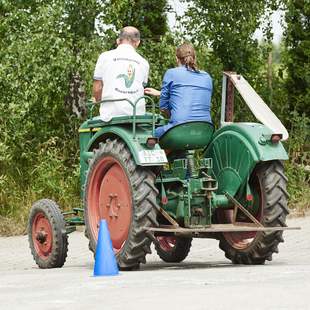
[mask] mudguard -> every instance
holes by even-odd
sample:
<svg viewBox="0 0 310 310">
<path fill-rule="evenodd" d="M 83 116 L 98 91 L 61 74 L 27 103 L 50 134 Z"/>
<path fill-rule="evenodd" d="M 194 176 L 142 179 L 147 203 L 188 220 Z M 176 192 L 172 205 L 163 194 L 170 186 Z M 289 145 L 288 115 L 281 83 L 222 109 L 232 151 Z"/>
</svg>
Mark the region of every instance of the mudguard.
<svg viewBox="0 0 310 310">
<path fill-rule="evenodd" d="M 136 130 L 135 137 L 133 137 L 132 125 L 116 126 L 107 126 L 95 128 L 90 128 L 84 123 L 79 130 L 80 136 L 80 166 L 81 170 L 80 174 L 81 178 L 81 184 L 83 185 L 85 181 L 86 172 L 88 169 L 88 161 L 93 155 L 93 149 L 98 147 L 99 143 L 104 142 L 107 138 L 113 139 L 118 138 L 125 142 L 131 153 L 136 164 L 142 166 L 161 166 L 168 163 L 164 150 L 162 150 L 158 144 L 151 148 L 147 146 L 147 140 L 151 135 L 151 131 L 142 127 L 137 127 Z"/>
<path fill-rule="evenodd" d="M 228 192 L 230 195 L 234 196 L 242 184 L 247 181 L 257 163 L 266 161 L 277 160 L 287 160 L 288 156 L 281 142 L 273 143 L 271 141 L 272 131 L 264 125 L 256 123 L 234 123 L 224 126 L 215 132 L 211 142 L 208 146 L 204 153 L 204 157 L 209 157 L 213 159 L 213 171 L 218 183 L 218 193 Z"/>
</svg>

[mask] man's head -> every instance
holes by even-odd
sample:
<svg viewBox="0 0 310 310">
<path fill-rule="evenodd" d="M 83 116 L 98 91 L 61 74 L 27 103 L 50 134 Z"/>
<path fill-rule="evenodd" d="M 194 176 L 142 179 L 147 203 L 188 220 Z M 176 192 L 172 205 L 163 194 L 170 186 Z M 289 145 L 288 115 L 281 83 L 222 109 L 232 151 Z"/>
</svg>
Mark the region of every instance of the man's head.
<svg viewBox="0 0 310 310">
<path fill-rule="evenodd" d="M 136 48 L 139 46 L 140 42 L 140 33 L 138 29 L 134 27 L 130 26 L 126 26 L 121 30 L 117 40 L 117 45 L 122 44 L 129 44 Z"/>
</svg>

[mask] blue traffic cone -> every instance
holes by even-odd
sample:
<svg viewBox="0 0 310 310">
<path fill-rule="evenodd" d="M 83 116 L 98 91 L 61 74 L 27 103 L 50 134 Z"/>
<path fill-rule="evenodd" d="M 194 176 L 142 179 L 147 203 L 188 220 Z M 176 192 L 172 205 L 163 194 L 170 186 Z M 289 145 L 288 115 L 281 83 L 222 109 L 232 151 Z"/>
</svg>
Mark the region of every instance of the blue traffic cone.
<svg viewBox="0 0 310 310">
<path fill-rule="evenodd" d="M 119 272 L 113 248 L 111 239 L 106 220 L 101 220 L 99 229 L 98 240 L 96 250 L 94 270 L 94 276 L 107 276 L 118 275 Z"/>
</svg>

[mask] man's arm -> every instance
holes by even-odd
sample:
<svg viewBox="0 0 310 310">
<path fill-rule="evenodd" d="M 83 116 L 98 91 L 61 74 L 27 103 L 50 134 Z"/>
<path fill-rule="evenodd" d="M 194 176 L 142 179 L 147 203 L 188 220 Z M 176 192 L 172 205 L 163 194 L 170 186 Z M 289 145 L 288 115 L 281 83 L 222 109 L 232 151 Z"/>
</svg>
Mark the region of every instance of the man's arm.
<svg viewBox="0 0 310 310">
<path fill-rule="evenodd" d="M 92 96 L 94 101 L 97 102 L 102 100 L 102 92 L 104 83 L 105 71 L 105 64 L 107 60 L 107 53 L 105 52 L 100 55 L 97 61 L 94 72 L 93 79 L 93 85 Z"/>
<path fill-rule="evenodd" d="M 161 92 L 153 88 L 147 87 L 149 88 L 145 88 L 144 91 L 144 93 L 147 95 L 155 96 L 159 97 L 161 93 Z"/>
<path fill-rule="evenodd" d="M 93 83 L 92 97 L 95 99 L 95 102 L 101 101 L 102 95 L 103 84 L 102 80 L 94 80 Z"/>
<path fill-rule="evenodd" d="M 165 109 L 160 109 L 160 111 L 164 116 L 166 118 L 170 119 L 171 113 L 169 110 Z"/>
</svg>

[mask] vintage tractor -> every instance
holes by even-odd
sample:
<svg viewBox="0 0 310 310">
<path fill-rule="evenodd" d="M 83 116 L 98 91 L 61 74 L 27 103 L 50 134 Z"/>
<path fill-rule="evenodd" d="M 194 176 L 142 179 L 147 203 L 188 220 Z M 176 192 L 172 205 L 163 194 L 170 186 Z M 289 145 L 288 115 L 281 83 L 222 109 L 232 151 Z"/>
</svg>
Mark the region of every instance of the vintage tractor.
<svg viewBox="0 0 310 310">
<path fill-rule="evenodd" d="M 135 109 L 137 102 L 132 103 L 126 99 L 133 107 L 133 116 L 116 117 L 108 122 L 101 121 L 99 117 L 91 117 L 80 126 L 80 166 L 81 192 L 84 208 L 75 208 L 71 211 L 62 213 L 56 203 L 45 198 L 34 204 L 30 214 L 28 231 L 31 250 L 37 265 L 42 268 L 62 267 L 67 254 L 67 234 L 75 230 L 77 225 L 85 225 L 85 233 L 89 241 L 89 249 L 95 253 L 100 219 L 106 219 L 119 267 L 125 270 L 136 269 L 141 263 L 145 263 L 145 257 L 150 251 L 151 241 L 162 260 L 177 263 L 185 259 L 190 250 L 192 238 L 214 238 L 219 240 L 219 246 L 234 264 L 262 264 L 272 259 L 272 254 L 278 252 L 278 243 L 283 242 L 282 233 L 287 228 L 285 220 L 288 213 L 286 185 L 287 181 L 282 162 L 289 159 L 281 141 L 289 138 L 286 129 L 243 77 L 235 73 L 225 72 L 223 78 L 221 117 L 220 128 L 216 130 L 210 122 L 189 122 L 172 127 L 159 141 L 154 136 L 155 127 L 167 121 L 156 112 L 152 101 L 152 113 L 136 116 Z M 233 123 L 234 93 L 235 87 L 256 118 L 262 123 Z"/>
</svg>

